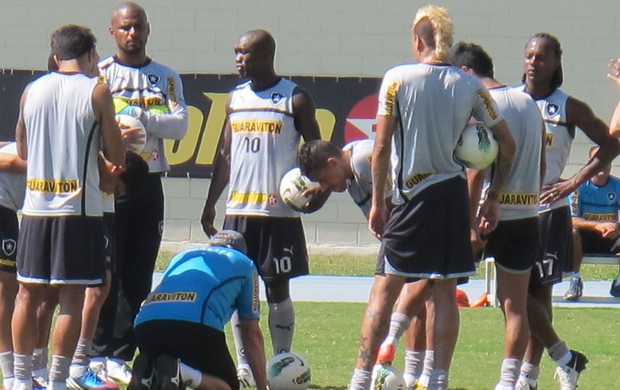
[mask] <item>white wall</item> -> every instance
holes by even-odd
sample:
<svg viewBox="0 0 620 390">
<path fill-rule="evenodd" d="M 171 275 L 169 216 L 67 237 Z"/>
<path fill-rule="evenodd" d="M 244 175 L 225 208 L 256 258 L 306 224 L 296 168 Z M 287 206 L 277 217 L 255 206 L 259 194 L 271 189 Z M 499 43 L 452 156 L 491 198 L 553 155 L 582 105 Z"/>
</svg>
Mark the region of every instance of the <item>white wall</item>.
<svg viewBox="0 0 620 390">
<path fill-rule="evenodd" d="M 409 27 L 416 9 L 426 2 L 398 0 L 284 0 L 149 0 L 140 3 L 147 9 L 152 27 L 149 46 L 151 56 L 183 73 L 234 73 L 233 48 L 239 35 L 247 29 L 264 28 L 271 31 L 278 41 L 277 68 L 282 75 L 380 76 L 389 66 L 409 60 Z M 518 84 L 522 73 L 522 52 L 527 39 L 540 30 L 551 33 L 560 39 L 564 52 L 564 90 L 589 103 L 600 117 L 608 121 L 620 94 L 604 76 L 608 59 L 620 56 L 617 43 L 620 33 L 620 3 L 616 0 L 599 0 L 591 2 L 580 0 L 452 0 L 435 2 L 449 8 L 455 22 L 455 39 L 480 43 L 494 57 L 497 78 L 508 84 Z M 0 69 L 43 69 L 47 59 L 49 34 L 62 24 L 75 23 L 90 26 L 99 39 L 99 53 L 104 56 L 114 52 L 113 42 L 107 35 L 110 14 L 118 1 L 75 0 L 0 0 Z M 208 184 L 207 180 L 166 179 L 166 240 L 184 241 L 202 239 L 198 219 Z M 342 194 L 331 199 L 324 209 L 304 219 L 309 242 L 370 243 L 372 239 L 367 232 L 360 214 Z M 589 145 L 583 134 L 578 134 L 565 176 L 572 174 L 584 162 Z"/>
</svg>

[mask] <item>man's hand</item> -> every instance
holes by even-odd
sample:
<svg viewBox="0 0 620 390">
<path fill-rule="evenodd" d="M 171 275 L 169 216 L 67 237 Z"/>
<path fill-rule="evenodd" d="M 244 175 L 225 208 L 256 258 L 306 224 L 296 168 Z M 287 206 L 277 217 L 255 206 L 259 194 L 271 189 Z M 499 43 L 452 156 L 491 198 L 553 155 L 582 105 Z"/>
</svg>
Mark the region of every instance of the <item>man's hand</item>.
<svg viewBox="0 0 620 390">
<path fill-rule="evenodd" d="M 216 213 L 214 207 L 210 207 L 205 204 L 201 218 L 201 223 L 204 231 L 208 237 L 211 237 L 217 233 L 217 229 L 215 228 L 213 224 Z"/>
<path fill-rule="evenodd" d="M 597 232 L 601 233 L 602 237 L 606 239 L 614 239 L 620 236 L 620 229 L 617 223 L 611 222 L 603 222 L 597 224 L 595 228 Z"/>
<path fill-rule="evenodd" d="M 495 230 L 498 224 L 499 214 L 499 199 L 496 197 L 487 197 L 480 208 L 479 219 L 478 223 L 479 235 L 483 238 Z"/>
<path fill-rule="evenodd" d="M 551 205 L 560 199 L 564 198 L 572 193 L 576 190 L 577 186 L 575 186 L 572 180 L 566 180 L 564 181 L 560 181 L 550 186 L 545 186 L 540 196 L 540 201 L 544 204 Z"/>
<path fill-rule="evenodd" d="M 374 204 L 372 206 L 369 213 L 368 226 L 370 231 L 373 235 L 379 239 L 381 239 L 387 222 L 388 216 L 388 211 L 387 207 L 384 202 L 378 206 Z"/>
</svg>

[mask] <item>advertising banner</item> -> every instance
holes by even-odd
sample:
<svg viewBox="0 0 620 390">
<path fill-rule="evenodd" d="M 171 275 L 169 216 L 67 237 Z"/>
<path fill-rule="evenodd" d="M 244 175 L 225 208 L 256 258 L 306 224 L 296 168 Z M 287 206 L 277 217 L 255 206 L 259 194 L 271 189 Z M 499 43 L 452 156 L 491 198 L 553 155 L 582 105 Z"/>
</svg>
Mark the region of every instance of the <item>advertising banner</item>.
<svg viewBox="0 0 620 390">
<path fill-rule="evenodd" d="M 225 108 L 228 92 L 236 85 L 243 81 L 236 75 L 182 74 L 184 93 L 189 112 L 189 127 L 186 136 L 179 141 L 165 140 L 165 152 L 171 166 L 170 177 L 210 177 L 225 119 Z M 301 77 L 289 77 L 313 96 L 317 110 L 317 117 L 323 139 L 330 140 L 340 146 L 355 139 L 374 138 L 375 119 L 377 106 L 377 94 L 380 84 L 381 78 L 335 77 Z M 0 140 L 13 140 L 19 107 L 19 100 L 25 86 L 42 72 L 4 70 L 0 75 L 0 124 Z"/>
</svg>

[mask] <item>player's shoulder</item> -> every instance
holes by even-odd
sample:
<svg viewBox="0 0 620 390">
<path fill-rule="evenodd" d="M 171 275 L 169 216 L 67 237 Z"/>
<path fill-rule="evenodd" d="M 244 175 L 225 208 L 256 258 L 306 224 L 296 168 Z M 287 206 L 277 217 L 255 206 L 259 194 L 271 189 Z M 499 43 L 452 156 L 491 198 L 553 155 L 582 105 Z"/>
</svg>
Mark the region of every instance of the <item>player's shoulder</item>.
<svg viewBox="0 0 620 390">
<path fill-rule="evenodd" d="M 169 76 L 180 77 L 178 73 L 173 69 L 169 66 L 161 63 L 152 59 L 151 59 L 149 63 L 145 68 L 151 68 L 148 70 L 155 71 L 158 73 L 163 76 Z"/>
<path fill-rule="evenodd" d="M 98 64 L 99 69 L 102 71 L 106 70 L 114 64 L 115 64 L 115 60 L 114 56 L 110 56 L 100 61 Z"/>
<path fill-rule="evenodd" d="M 243 82 L 236 85 L 231 92 L 231 93 L 240 91 L 245 89 L 250 88 L 251 84 L 251 80 L 245 80 L 247 81 L 243 81 Z"/>
</svg>

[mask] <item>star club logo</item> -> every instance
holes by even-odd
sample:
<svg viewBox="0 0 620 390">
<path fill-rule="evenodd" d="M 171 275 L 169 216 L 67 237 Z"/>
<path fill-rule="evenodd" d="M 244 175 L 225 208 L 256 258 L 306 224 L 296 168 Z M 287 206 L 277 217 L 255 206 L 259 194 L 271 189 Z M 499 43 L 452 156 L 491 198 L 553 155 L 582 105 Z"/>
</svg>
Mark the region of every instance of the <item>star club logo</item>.
<svg viewBox="0 0 620 390">
<path fill-rule="evenodd" d="M 369 138 L 374 139 L 376 131 L 376 115 L 378 103 L 378 94 L 372 94 L 362 99 L 355 104 L 349 113 L 346 120 L 344 131 L 345 144 L 356 140 Z"/>
<path fill-rule="evenodd" d="M 557 114 L 559 110 L 560 109 L 558 105 L 554 103 L 549 103 L 547 106 L 547 113 L 549 116 L 553 116 Z"/>
<path fill-rule="evenodd" d="M 12 239 L 3 239 L 2 242 L 2 249 L 4 253 L 8 256 L 12 256 L 15 252 L 17 247 L 16 241 Z"/>
<path fill-rule="evenodd" d="M 148 76 L 147 74 L 147 78 L 150 84 L 153 86 L 157 84 L 159 82 L 160 78 L 158 75 L 153 74 L 149 74 Z"/>
<path fill-rule="evenodd" d="M 272 206 L 277 204 L 277 198 L 275 194 L 269 194 L 268 197 L 268 201 L 269 205 L 273 205 Z"/>
</svg>

